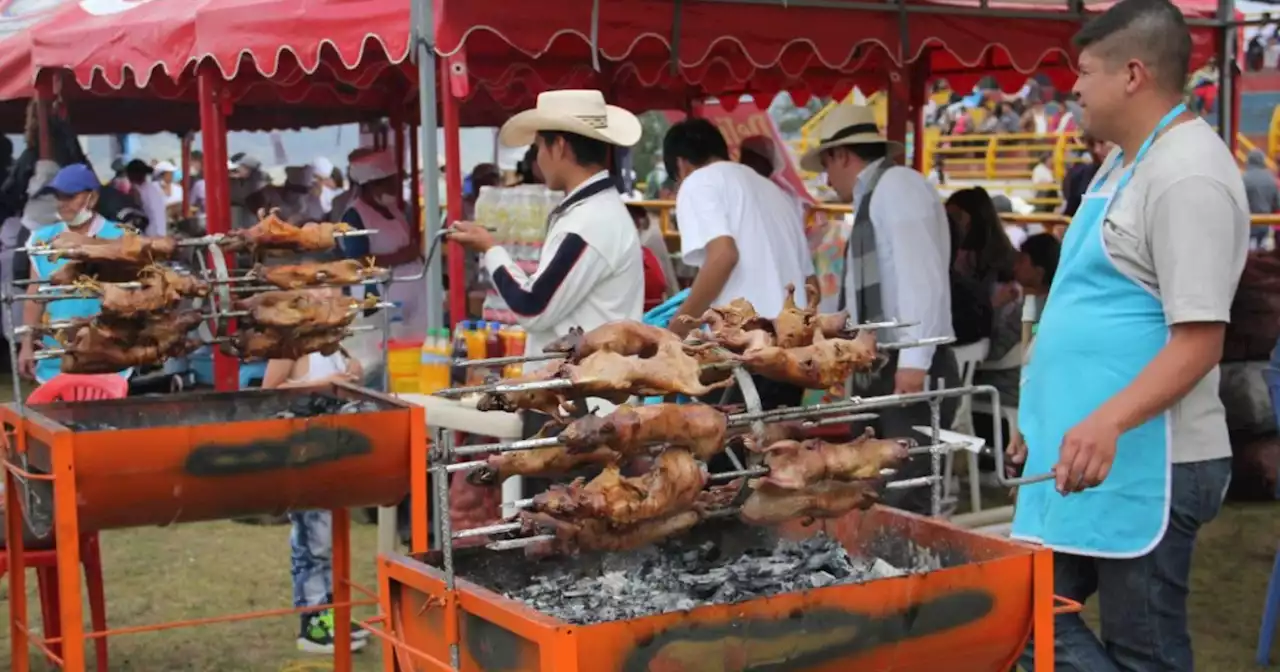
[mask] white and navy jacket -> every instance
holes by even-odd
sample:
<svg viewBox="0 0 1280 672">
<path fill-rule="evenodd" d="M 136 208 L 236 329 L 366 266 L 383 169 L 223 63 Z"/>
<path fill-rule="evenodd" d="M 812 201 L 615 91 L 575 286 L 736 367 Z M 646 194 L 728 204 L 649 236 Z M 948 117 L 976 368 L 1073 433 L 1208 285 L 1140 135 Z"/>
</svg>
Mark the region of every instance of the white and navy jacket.
<svg viewBox="0 0 1280 672">
<path fill-rule="evenodd" d="M 541 353 L 544 346 L 577 326 L 588 331 L 611 321 L 626 319 L 638 320 L 642 317 L 644 284 L 642 254 L 634 222 L 606 172 L 602 172 L 589 179 L 568 195 L 550 216 L 550 225 L 536 272 L 531 278 L 519 269 L 508 252 L 500 246 L 491 247 L 482 258 L 496 289 L 528 333 L 526 354 Z"/>
</svg>

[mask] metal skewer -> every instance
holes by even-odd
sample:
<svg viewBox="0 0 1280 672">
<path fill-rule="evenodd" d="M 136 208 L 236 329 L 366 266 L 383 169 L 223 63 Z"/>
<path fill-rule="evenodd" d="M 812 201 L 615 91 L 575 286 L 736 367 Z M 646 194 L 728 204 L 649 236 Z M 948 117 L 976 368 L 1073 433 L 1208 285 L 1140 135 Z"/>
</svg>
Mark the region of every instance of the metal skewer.
<svg viewBox="0 0 1280 672">
<path fill-rule="evenodd" d="M 348 314 L 358 314 L 366 310 L 385 309 L 394 308 L 396 304 L 389 302 L 380 302 L 368 304 L 361 302 L 349 309 Z M 212 319 L 225 318 L 229 319 L 234 318 L 241 318 L 251 316 L 253 311 L 243 310 L 237 311 L 224 311 L 205 316 Z"/>
</svg>

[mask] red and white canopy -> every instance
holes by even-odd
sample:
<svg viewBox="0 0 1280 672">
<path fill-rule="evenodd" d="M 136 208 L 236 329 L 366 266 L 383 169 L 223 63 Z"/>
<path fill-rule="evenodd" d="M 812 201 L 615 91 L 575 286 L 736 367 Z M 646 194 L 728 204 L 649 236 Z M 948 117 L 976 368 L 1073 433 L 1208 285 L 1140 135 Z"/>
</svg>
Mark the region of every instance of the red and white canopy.
<svg viewBox="0 0 1280 672">
<path fill-rule="evenodd" d="M 750 93 L 766 97 L 785 90 L 802 99 L 809 95 L 841 95 L 856 85 L 866 91 L 881 87 L 888 71 L 927 57 L 933 75 L 948 77 L 955 88 L 966 88 L 981 75 L 992 74 L 1012 89 L 1042 71 L 1069 81 L 1070 40 L 1080 23 L 1055 4 L 989 2 L 1002 16 L 979 15 L 977 0 L 910 0 L 905 17 L 888 2 L 884 12 L 859 2 L 856 9 L 801 6 L 805 2 L 748 3 L 725 0 L 557 0 L 553 3 L 494 0 L 435 0 L 437 52 L 450 60 L 452 92 L 464 98 L 463 123 L 492 124 L 542 90 L 570 87 L 602 88 L 618 103 L 635 109 L 683 108 L 693 99 Z M 91 95 L 193 101 L 196 68 L 209 63 L 220 71 L 237 106 L 232 127 L 281 122 L 281 115 L 256 116 L 283 103 L 308 110 L 284 126 L 343 120 L 398 104 L 413 105 L 409 0 L 0 0 L 0 100 L 27 97 L 41 73 L 64 72 Z M 1177 0 L 1190 19 L 1214 17 L 1216 0 Z M 1215 39 L 1210 28 L 1194 29 L 1197 65 L 1212 56 Z"/>
</svg>

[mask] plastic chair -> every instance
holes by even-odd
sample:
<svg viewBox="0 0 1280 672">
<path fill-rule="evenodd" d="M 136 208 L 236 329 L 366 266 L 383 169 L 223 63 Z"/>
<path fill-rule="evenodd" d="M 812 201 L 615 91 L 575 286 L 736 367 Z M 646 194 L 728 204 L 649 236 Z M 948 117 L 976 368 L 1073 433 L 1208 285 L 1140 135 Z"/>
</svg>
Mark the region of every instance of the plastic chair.
<svg viewBox="0 0 1280 672">
<path fill-rule="evenodd" d="M 1019 345 L 1010 350 L 1002 359 L 994 362 L 983 362 L 979 364 L 978 370 L 987 371 L 1000 371 L 1020 369 L 1023 361 L 1023 347 Z M 1012 431 L 1017 425 L 1017 407 L 1001 403 L 1000 419 L 992 417 L 992 423 L 1002 419 L 1009 429 L 1003 434 L 1006 446 L 996 446 L 995 449 L 1005 450 L 1012 435 Z M 994 410 L 991 402 L 983 398 L 970 398 L 972 413 L 990 416 L 994 416 Z"/>
<path fill-rule="evenodd" d="M 128 391 L 128 381 L 122 376 L 114 374 L 93 375 L 61 374 L 42 385 L 29 395 L 27 403 L 34 405 L 64 401 L 93 401 L 124 398 Z M 61 637 L 56 549 L 30 551 L 24 554 L 24 565 L 35 569 L 40 600 L 44 635 L 49 639 Z M 106 631 L 105 593 L 98 533 L 81 535 L 81 559 L 84 569 L 90 612 L 91 628 L 96 631 Z M 108 668 L 108 650 L 105 636 L 95 639 L 95 649 L 98 671 L 105 672 Z M 8 570 L 7 555 L 0 555 L 0 577 Z M 60 646 L 55 644 L 49 648 L 60 654 Z"/>
<path fill-rule="evenodd" d="M 990 347 L 990 340 L 982 339 L 974 343 L 953 348 L 963 388 L 971 386 L 978 366 L 986 357 Z M 978 454 L 965 450 L 969 474 L 968 479 L 971 511 L 981 511 L 981 493 L 980 488 Z M 960 398 L 952 428 L 955 431 L 970 435 L 974 434 L 972 399 L 967 396 Z M 951 451 L 946 457 L 944 489 L 950 490 L 950 476 L 954 468 L 955 452 Z"/>
<path fill-rule="evenodd" d="M 1266 595 L 1263 616 L 1255 659 L 1257 665 L 1265 667 L 1270 664 L 1269 656 L 1280 619 L 1280 551 L 1276 556 Z"/>
</svg>

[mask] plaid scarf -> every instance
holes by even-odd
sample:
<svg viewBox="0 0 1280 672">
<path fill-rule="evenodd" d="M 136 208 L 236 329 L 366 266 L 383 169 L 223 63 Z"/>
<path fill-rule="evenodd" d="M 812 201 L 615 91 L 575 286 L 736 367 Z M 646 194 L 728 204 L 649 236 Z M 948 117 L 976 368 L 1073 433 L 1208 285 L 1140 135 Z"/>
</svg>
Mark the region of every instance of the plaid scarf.
<svg viewBox="0 0 1280 672">
<path fill-rule="evenodd" d="M 841 311 L 847 307 L 848 278 L 852 279 L 857 322 L 879 321 L 885 319 L 874 228 L 870 216 L 870 203 L 875 188 L 882 176 L 894 164 L 883 159 L 869 176 L 866 189 L 856 208 L 854 221 L 846 247 L 846 282 L 842 283 L 839 304 Z"/>
</svg>

